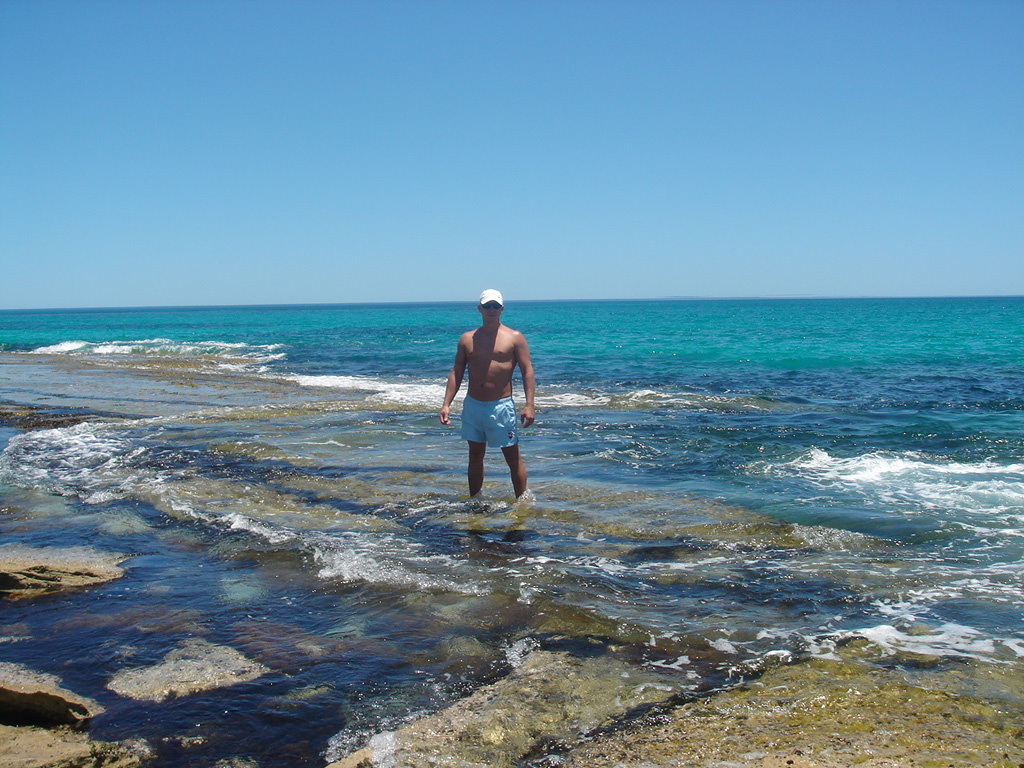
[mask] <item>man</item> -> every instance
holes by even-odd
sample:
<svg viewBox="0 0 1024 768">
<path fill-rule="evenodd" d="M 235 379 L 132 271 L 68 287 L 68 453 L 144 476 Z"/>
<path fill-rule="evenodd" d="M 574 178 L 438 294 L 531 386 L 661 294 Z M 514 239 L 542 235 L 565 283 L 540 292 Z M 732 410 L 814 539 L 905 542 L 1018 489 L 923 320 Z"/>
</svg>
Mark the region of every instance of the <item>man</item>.
<svg viewBox="0 0 1024 768">
<path fill-rule="evenodd" d="M 521 333 L 502 324 L 503 298 L 499 290 L 487 289 L 482 292 L 477 305 L 483 322 L 478 329 L 464 333 L 459 340 L 454 364 L 448 377 L 445 395 L 439 416 L 441 424 L 450 425 L 450 408 L 468 367 L 469 379 L 468 391 L 463 405 L 461 434 L 469 446 L 468 480 L 470 497 L 476 496 L 482 488 L 484 473 L 484 457 L 488 443 L 500 447 L 509 468 L 516 498 L 521 498 L 527 489 L 527 472 L 518 447 L 519 432 L 512 392 L 513 369 L 518 365 L 521 373 L 526 401 L 519 418 L 525 428 L 534 422 L 535 381 L 527 341 Z"/>
</svg>

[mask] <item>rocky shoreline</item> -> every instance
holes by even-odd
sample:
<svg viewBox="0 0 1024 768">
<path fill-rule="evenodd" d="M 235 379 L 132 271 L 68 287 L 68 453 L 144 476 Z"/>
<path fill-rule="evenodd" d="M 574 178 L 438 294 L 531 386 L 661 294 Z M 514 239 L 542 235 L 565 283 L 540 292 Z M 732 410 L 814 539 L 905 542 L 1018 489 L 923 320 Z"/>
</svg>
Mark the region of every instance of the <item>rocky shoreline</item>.
<svg viewBox="0 0 1024 768">
<path fill-rule="evenodd" d="M 852 659 L 815 659 L 781 665 L 736 688 L 682 702 L 663 696 L 642 696 L 648 701 L 663 700 L 640 717 L 630 717 L 642 701 L 621 698 L 621 685 L 637 694 L 646 685 L 602 659 L 603 687 L 591 678 L 589 692 L 572 675 L 581 662 L 537 652 L 507 679 L 479 691 L 445 711 L 417 721 L 392 733 L 378 735 L 366 746 L 327 768 L 425 768 L 429 767 L 494 768 L 517 765 L 537 752 L 549 755 L 549 764 L 572 768 L 847 768 L 914 768 L 965 767 L 1021 768 L 1024 764 L 1024 712 L 960 694 L 917 687 L 907 682 L 899 671 Z M 1012 687 L 1022 682 L 1017 675 L 1004 683 Z M 552 728 L 552 711 L 563 714 Z M 579 694 L 583 698 L 574 709 L 570 701 Z M 568 684 L 551 683 L 560 678 Z"/>
<path fill-rule="evenodd" d="M 91 718 L 103 711 L 97 703 L 64 688 L 58 678 L 15 664 L 0 662 L 0 763 L 7 768 L 90 768 L 97 765 L 106 768 L 129 768 L 141 764 L 147 751 L 125 745 L 92 740 L 85 732 Z M 123 572 L 119 566 L 128 556 L 83 548 L 65 549 L 0 545 L 0 599 L 25 599 L 83 588 L 122 577 Z"/>
<path fill-rule="evenodd" d="M 982 700 L 963 693 L 917 687 L 895 663 L 890 669 L 857 657 L 867 649 L 856 642 L 842 650 L 843 658 L 780 663 L 758 678 L 713 695 L 680 699 L 664 677 L 602 654 L 584 658 L 553 650 L 535 649 L 508 676 L 482 688 L 448 708 L 371 739 L 367 745 L 331 764 L 328 768 L 427 768 L 433 766 L 499 768 L 546 756 L 547 764 L 575 768 L 655 768 L 661 766 L 792 768 L 979 766 L 1024 767 L 1024 713 L 1016 705 Z M 10 768 L 129 768 L 145 763 L 154 753 L 145 742 L 111 743 L 91 740 L 87 733 L 90 718 L 102 711 L 98 704 L 63 688 L 60 679 L 18 665 L 0 663 L 0 764 Z M 122 671 L 107 686 L 119 695 L 154 702 L 254 679 L 268 670 L 235 650 L 196 639 L 175 650 L 156 666 Z M 29 599 L 122 577 L 125 555 L 82 549 L 66 549 L 0 546 L 0 579 L 6 599 Z M 1013 691 L 1024 684 L 1018 671 L 961 663 L 950 666 L 951 687 L 970 688 L 970 677 L 986 676 L 987 689 Z"/>
<path fill-rule="evenodd" d="M 0 764 L 7 768 L 131 768 L 149 759 L 154 752 L 145 742 L 109 743 L 90 739 L 86 733 L 91 719 L 103 711 L 101 705 L 64 688 L 59 678 L 16 664 L 0 662 Z M 148 667 L 120 671 L 106 686 L 119 695 L 143 701 L 160 701 L 255 679 L 267 671 L 266 667 L 243 656 L 238 650 L 196 639 L 169 653 L 161 663 Z M 118 566 L 130 556 L 87 548 L 58 548 L 0 545 L 0 600 L 30 599 L 89 587 L 123 577 L 123 570 Z"/>
<path fill-rule="evenodd" d="M 563 768 L 650 768 L 662 766 L 773 768 L 931 768 L 958 766 L 1024 767 L 1024 711 L 1003 709 L 968 696 L 909 685 L 900 672 L 864 662 L 816 659 L 775 668 L 753 682 L 672 709 L 647 723 L 595 738 L 573 750 Z"/>
<path fill-rule="evenodd" d="M 531 764 L 572 768 L 659 768 L 663 766 L 779 768 L 994 766 L 1001 768 L 1024 768 L 1024 713 L 1019 702 L 1024 683 L 1020 665 L 908 657 L 879 659 L 876 649 L 861 640 L 842 647 L 829 659 L 783 660 L 733 688 L 708 695 L 679 695 L 671 681 L 655 672 L 618 660 L 599 647 L 588 657 L 551 648 L 535 647 L 507 676 L 481 688 L 447 708 L 372 737 L 368 743 L 335 760 L 328 768 L 428 768 L 432 766 L 499 768 Z M 66 689 L 60 679 L 19 665 L 0 663 L 0 765 L 10 768 L 132 768 L 152 760 L 156 750 L 144 741 L 105 742 L 89 739 L 89 722 L 103 710 L 97 703 Z M 155 703 L 252 680 L 270 671 L 235 649 L 194 638 L 170 651 L 155 665 L 118 671 L 106 684 L 118 696 Z M 0 545 L 0 601 L 48 599 L 124 577 L 130 555 L 93 549 Z M 63 424 L 69 414 L 4 414 L 0 408 L 0 421 L 43 427 L 51 416 Z M 217 764 L 217 768 L 259 767 L 242 758 Z M 927 680 L 914 678 L 914 668 L 928 668 Z M 310 754 L 309 764 L 319 764 L 321 756 Z"/>
</svg>

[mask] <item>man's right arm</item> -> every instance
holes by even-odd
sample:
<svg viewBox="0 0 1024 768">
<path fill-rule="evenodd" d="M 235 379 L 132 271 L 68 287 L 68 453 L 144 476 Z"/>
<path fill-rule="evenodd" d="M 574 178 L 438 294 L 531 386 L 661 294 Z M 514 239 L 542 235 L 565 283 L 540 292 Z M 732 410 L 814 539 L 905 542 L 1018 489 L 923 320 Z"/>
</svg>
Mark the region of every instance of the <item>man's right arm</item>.
<svg viewBox="0 0 1024 768">
<path fill-rule="evenodd" d="M 450 407 L 461 385 L 464 375 L 468 358 L 465 345 L 460 338 L 454 363 L 448 377 L 444 400 L 439 415 L 440 422 L 445 425 L 450 425 Z"/>
</svg>

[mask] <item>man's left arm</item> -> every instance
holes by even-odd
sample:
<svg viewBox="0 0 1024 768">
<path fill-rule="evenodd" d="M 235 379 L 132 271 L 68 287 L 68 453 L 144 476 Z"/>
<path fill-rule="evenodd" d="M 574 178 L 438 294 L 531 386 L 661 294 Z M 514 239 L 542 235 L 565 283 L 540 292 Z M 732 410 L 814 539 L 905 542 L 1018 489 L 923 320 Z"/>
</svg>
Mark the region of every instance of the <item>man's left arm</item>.
<svg viewBox="0 0 1024 768">
<path fill-rule="evenodd" d="M 528 345 L 525 338 L 522 334 L 517 334 L 515 345 L 516 357 L 522 378 L 526 401 L 519 417 L 524 427 L 530 426 L 535 421 L 535 410 L 534 406 L 535 392 L 535 378 Z"/>
</svg>

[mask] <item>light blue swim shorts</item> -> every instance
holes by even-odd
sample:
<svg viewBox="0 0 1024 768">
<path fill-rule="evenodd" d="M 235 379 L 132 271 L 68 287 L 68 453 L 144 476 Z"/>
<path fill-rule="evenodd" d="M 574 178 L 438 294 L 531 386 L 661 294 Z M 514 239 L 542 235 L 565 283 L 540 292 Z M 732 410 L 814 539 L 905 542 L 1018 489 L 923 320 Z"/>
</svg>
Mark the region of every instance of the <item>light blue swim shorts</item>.
<svg viewBox="0 0 1024 768">
<path fill-rule="evenodd" d="M 518 422 L 516 410 L 512 396 L 494 401 L 480 401 L 466 395 L 463 406 L 461 420 L 461 435 L 464 440 L 483 443 L 502 448 L 518 444 Z"/>
</svg>

